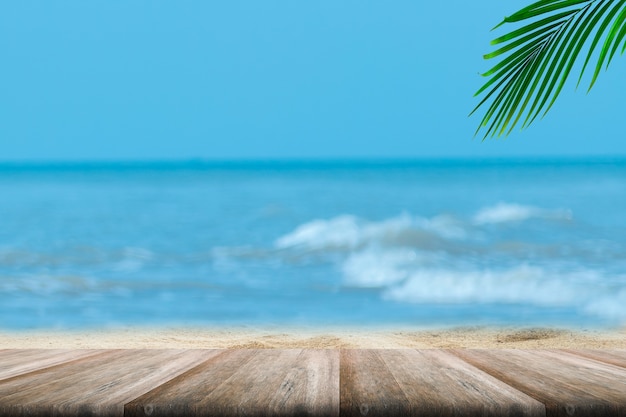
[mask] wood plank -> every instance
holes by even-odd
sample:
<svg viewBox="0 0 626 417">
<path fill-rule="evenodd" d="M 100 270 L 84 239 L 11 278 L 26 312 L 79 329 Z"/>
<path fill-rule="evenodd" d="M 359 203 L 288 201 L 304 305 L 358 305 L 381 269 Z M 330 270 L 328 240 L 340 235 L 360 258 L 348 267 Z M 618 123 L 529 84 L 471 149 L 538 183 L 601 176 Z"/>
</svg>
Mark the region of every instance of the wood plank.
<svg viewBox="0 0 626 417">
<path fill-rule="evenodd" d="M 94 415 L 123 416 L 123 404 L 137 397 L 214 356 L 219 354 L 220 350 L 143 350 L 113 350 L 79 359 L 71 362 L 13 377 L 0 382 L 0 415 L 5 416 L 30 415 L 53 415 L 61 416 Z"/>
<path fill-rule="evenodd" d="M 341 355 L 341 416 L 455 416 L 460 415 L 475 416 L 545 416 L 545 409 L 543 404 L 516 390 L 445 351 L 437 350 L 422 350 L 393 349 L 389 350 L 342 350 Z"/>
<path fill-rule="evenodd" d="M 75 350 L 63 349 L 7 349 L 5 350 L 0 350 L 0 380 L 6 379 L 14 376 L 50 367 L 104 352 L 104 350 L 86 349 Z"/>
<path fill-rule="evenodd" d="M 186 372 L 132 401 L 124 406 L 124 415 L 127 416 L 194 415 L 198 410 L 197 404 L 203 401 L 205 397 L 231 376 L 251 359 L 256 354 L 255 350 L 228 350 L 198 366 Z"/>
<path fill-rule="evenodd" d="M 29 350 L 0 350 L 0 415 L 118 415 L 125 414 L 143 416 L 181 415 L 255 416 L 268 415 L 361 416 L 394 415 L 446 416 L 459 415 L 536 415 L 563 416 L 626 415 L 626 350 L 457 350 L 453 351 L 398 349 L 388 350 L 124 350 Z"/>
<path fill-rule="evenodd" d="M 380 356 L 382 350 L 362 350 L 341 350 L 340 365 L 340 404 L 342 416 L 410 416 L 410 405 L 406 396 L 385 363 Z"/>
<path fill-rule="evenodd" d="M 506 350 L 454 350 L 455 354 L 464 360 L 536 399 L 546 405 L 547 416 L 609 416 L 626 415 L 626 369 L 577 356 L 564 351 L 550 350 Z"/>
<path fill-rule="evenodd" d="M 339 352 L 335 350 L 294 349 L 282 350 L 247 350 L 231 350 L 187 372 L 131 402 L 125 406 L 125 416 L 182 416 L 207 415 L 230 416 L 287 416 L 294 415 L 339 416 Z"/>
<path fill-rule="evenodd" d="M 625 368 L 626 368 L 626 350 L 619 349 L 603 350 L 578 349 L 576 350 L 564 349 L 567 353 L 579 355 L 585 357 Z"/>
</svg>

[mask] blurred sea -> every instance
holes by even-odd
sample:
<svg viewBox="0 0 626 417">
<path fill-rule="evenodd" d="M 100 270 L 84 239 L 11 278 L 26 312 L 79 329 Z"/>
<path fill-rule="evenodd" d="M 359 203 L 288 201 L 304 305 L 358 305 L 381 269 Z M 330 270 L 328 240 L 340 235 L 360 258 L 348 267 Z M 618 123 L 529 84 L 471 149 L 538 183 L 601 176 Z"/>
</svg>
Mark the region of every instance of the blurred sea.
<svg viewBox="0 0 626 417">
<path fill-rule="evenodd" d="M 626 160 L 591 160 L 381 161 L 359 162 L 232 162 L 24 164 L 0 164 L 0 329 L 112 327 L 131 325 L 166 326 L 228 325 L 386 325 L 437 326 L 504 325 L 612 326 L 626 324 Z"/>
</svg>

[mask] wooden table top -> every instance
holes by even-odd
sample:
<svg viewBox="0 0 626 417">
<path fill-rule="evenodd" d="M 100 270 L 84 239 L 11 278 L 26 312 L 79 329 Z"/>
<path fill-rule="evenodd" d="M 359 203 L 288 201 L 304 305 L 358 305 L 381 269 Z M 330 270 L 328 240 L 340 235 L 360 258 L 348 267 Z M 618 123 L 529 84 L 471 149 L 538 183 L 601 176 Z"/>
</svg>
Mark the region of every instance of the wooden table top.
<svg viewBox="0 0 626 417">
<path fill-rule="evenodd" d="M 81 416 L 85 415 L 116 416 L 357 416 L 626 416 L 626 350 L 426 350 L 404 349 L 378 350 L 354 349 L 242 349 L 176 350 L 139 349 L 99 350 L 62 350 L 56 349 L 22 350 L 0 349 L 0 416 Z"/>
</svg>

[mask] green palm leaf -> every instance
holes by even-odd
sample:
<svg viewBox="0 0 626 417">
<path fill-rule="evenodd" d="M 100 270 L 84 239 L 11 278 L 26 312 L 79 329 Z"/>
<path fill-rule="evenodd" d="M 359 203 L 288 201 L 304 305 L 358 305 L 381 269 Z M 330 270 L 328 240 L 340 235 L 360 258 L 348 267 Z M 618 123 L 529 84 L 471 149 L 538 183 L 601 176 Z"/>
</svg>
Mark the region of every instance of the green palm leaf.
<svg viewBox="0 0 626 417">
<path fill-rule="evenodd" d="M 607 68 L 619 47 L 622 55 L 626 49 L 626 0 L 540 0 L 505 18 L 495 29 L 505 24 L 522 24 L 518 28 L 492 41 L 491 45 L 499 45 L 498 49 L 484 56 L 485 59 L 501 58 L 499 62 L 490 70 L 481 75 L 491 78 L 476 92 L 476 96 L 485 93 L 485 96 L 469 115 L 490 101 L 489 106 L 477 130 L 487 129 L 483 139 L 509 133 L 523 119 L 522 128 L 526 127 L 540 115 L 544 116 L 552 106 L 562 89 L 583 49 L 586 55 L 578 80 L 579 84 L 592 57 L 597 60 L 591 79 L 589 89 L 593 86 L 602 68 Z"/>
</svg>

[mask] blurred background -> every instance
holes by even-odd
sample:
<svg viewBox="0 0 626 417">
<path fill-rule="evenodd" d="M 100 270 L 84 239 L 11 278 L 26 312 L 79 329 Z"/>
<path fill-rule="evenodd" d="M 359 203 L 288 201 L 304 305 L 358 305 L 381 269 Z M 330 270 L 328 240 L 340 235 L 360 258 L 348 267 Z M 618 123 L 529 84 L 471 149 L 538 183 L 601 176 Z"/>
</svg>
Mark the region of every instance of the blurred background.
<svg viewBox="0 0 626 417">
<path fill-rule="evenodd" d="M 29 1 L 0 4 L 0 267 L 0 327 L 11 329 L 224 324 L 407 324 L 427 327 L 485 324 L 530 324 L 572 326 L 616 326 L 626 321 L 626 219 L 626 145 L 618 123 L 623 119 L 624 59 L 617 58 L 589 94 L 569 83 L 548 116 L 524 131 L 495 141 L 473 136 L 482 114 L 467 117 L 479 100 L 472 95 L 486 80 L 479 75 L 494 64 L 481 58 L 500 31 L 489 32 L 502 18 L 524 6 L 525 2 L 438 3 L 347 1 L 287 2 Z"/>
</svg>

